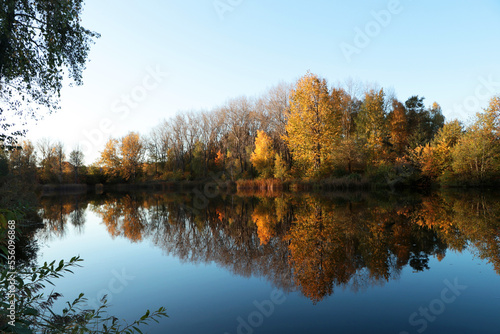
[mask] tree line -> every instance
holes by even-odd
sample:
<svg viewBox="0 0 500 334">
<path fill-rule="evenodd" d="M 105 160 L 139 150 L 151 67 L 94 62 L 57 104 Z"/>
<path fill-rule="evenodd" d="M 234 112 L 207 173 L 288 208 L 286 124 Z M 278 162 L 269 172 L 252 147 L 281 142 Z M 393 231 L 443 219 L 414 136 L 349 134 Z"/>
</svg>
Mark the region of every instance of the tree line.
<svg viewBox="0 0 500 334">
<path fill-rule="evenodd" d="M 499 181 L 500 165 L 500 97 L 492 98 L 489 107 L 477 114 L 473 123 L 467 126 L 456 120 L 446 122 L 439 104 L 425 105 L 423 96 L 414 95 L 402 103 L 389 91 L 352 82 L 330 86 L 325 79 L 308 72 L 293 85 L 281 83 L 256 98 L 241 97 L 232 99 L 212 110 L 181 113 L 160 123 L 144 136 L 134 131 L 120 138 L 110 138 L 100 153 L 100 159 L 89 166 L 85 166 L 83 153 L 76 148 L 67 155 L 63 144 L 45 139 L 35 144 L 25 141 L 11 152 L 3 152 L 0 162 L 0 171 L 29 175 L 42 183 L 106 183 L 139 182 L 155 180 L 203 180 L 215 174 L 227 180 L 236 181 L 241 179 L 272 178 L 283 180 L 305 179 L 312 180 L 347 177 L 362 177 L 377 181 L 394 179 L 407 184 L 431 182 L 478 185 Z"/>
</svg>

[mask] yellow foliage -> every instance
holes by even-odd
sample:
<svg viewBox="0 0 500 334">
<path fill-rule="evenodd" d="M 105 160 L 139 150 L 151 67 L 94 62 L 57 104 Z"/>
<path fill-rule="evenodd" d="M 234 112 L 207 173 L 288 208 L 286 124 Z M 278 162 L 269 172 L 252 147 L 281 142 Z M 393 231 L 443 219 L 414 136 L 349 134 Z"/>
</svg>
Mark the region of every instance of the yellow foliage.
<svg viewBox="0 0 500 334">
<path fill-rule="evenodd" d="M 272 141 L 270 137 L 263 131 L 258 130 L 257 135 L 255 142 L 255 150 L 251 155 L 250 159 L 253 165 L 257 170 L 263 178 L 269 178 L 273 176 L 274 162 L 275 152 L 272 145 Z"/>
<path fill-rule="evenodd" d="M 142 161 L 144 153 L 144 146 L 140 138 L 139 134 L 132 132 L 127 135 L 121 139 L 121 145 L 120 149 L 122 160 L 120 168 L 120 172 L 122 176 L 125 180 L 134 179 L 137 175 L 139 171 L 140 165 Z"/>
<path fill-rule="evenodd" d="M 257 232 L 261 245 L 265 245 L 268 244 L 269 240 L 274 236 L 275 232 L 273 228 L 272 220 L 276 217 L 274 215 L 262 214 L 258 212 L 254 212 L 252 215 L 252 221 L 256 224 L 257 228 Z"/>
<path fill-rule="evenodd" d="M 103 170 L 105 174 L 110 178 L 116 178 L 119 174 L 120 159 L 118 155 L 118 140 L 114 139 L 109 139 L 106 144 L 105 148 L 101 153 L 99 163 Z"/>
<path fill-rule="evenodd" d="M 314 74 L 308 73 L 297 82 L 295 87 L 290 94 L 290 111 L 286 128 L 288 135 L 284 137 L 297 162 L 303 165 L 307 175 L 312 176 L 317 176 L 320 171 L 322 163 L 327 162 L 331 159 L 332 152 L 335 142 L 339 140 L 340 126 L 340 112 L 336 112 L 333 99 L 330 93 L 325 79 L 321 79 Z"/>
</svg>

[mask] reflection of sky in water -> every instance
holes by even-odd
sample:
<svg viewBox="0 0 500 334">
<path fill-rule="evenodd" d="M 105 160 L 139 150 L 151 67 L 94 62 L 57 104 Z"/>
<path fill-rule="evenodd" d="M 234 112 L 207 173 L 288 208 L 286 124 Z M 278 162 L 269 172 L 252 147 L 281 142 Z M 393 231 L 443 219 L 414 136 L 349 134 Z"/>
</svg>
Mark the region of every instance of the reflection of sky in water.
<svg viewBox="0 0 500 334">
<path fill-rule="evenodd" d="M 253 303 L 268 300 L 274 288 L 265 278 L 259 277 L 248 278 L 233 274 L 214 263 L 204 264 L 181 263 L 176 257 L 168 255 L 147 239 L 134 243 L 123 237 L 112 238 L 98 215 L 87 209 L 85 226 L 78 228 L 66 223 L 64 238 L 53 237 L 42 243 L 39 254 L 39 262 L 50 261 L 79 255 L 84 259 L 83 268 L 76 268 L 74 272 L 57 281 L 56 291 L 63 293 L 63 300 L 73 300 L 79 292 L 84 292 L 89 299 L 97 299 L 98 293 L 112 282 L 117 289 L 122 288 L 115 275 L 124 272 L 135 279 L 126 281 L 123 291 L 110 296 L 110 314 L 130 320 L 136 319 L 147 309 L 152 310 L 164 305 L 170 317 L 143 329 L 150 333 L 237 333 L 238 317 L 246 318 L 257 309 Z M 415 273 L 411 267 L 405 265 L 398 278 L 363 288 L 357 294 L 348 288 L 334 287 L 334 293 L 315 305 L 298 291 L 288 294 L 284 303 L 276 306 L 272 316 L 264 318 L 262 326 L 254 329 L 254 333 L 399 333 L 403 331 L 416 334 L 421 325 L 412 327 L 409 323 L 410 315 L 440 297 L 445 286 L 444 279 L 453 282 L 457 277 L 459 284 L 469 287 L 433 321 L 429 321 L 426 333 L 497 333 L 500 326 L 500 278 L 494 271 L 492 265 L 474 256 L 467 250 L 459 253 L 448 250 L 444 259 L 439 261 L 433 256 L 429 262 L 430 270 Z M 419 315 L 415 320 L 424 319 Z"/>
</svg>

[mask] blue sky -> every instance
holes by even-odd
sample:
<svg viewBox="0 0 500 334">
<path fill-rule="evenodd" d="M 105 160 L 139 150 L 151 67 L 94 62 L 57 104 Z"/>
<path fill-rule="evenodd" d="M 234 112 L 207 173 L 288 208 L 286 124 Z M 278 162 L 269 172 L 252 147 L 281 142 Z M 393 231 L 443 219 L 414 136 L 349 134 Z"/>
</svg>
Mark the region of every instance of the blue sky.
<svg viewBox="0 0 500 334">
<path fill-rule="evenodd" d="M 132 130 L 145 134 L 161 120 L 182 111 L 208 109 L 221 104 L 228 99 L 242 95 L 255 96 L 281 81 L 293 82 L 309 70 L 327 79 L 332 84 L 350 77 L 365 82 L 376 82 L 385 88 L 393 88 L 398 98 L 403 101 L 412 95 L 425 96 L 427 105 L 437 100 L 448 119 L 457 118 L 465 121 L 487 104 L 489 97 L 500 93 L 499 39 L 500 23 L 500 1 L 429 0 L 281 1 L 247 0 L 185 0 L 169 1 L 87 0 L 84 10 L 83 25 L 102 34 L 91 50 L 83 86 L 63 88 L 61 111 L 32 126 L 28 138 L 36 141 L 44 136 L 65 142 L 68 151 L 79 144 L 84 146 L 88 162 L 94 161 L 109 136 L 119 137 Z M 341 49 L 345 44 L 358 48 L 349 61 Z M 368 32 L 366 45 L 359 44 L 359 31 Z M 128 106 L 122 99 L 127 95 L 134 97 Z M 161 72 L 156 80 L 150 75 L 151 71 Z M 214 5 L 224 6 L 228 10 L 222 13 Z M 377 22 L 375 13 L 381 15 L 383 24 Z"/>
</svg>

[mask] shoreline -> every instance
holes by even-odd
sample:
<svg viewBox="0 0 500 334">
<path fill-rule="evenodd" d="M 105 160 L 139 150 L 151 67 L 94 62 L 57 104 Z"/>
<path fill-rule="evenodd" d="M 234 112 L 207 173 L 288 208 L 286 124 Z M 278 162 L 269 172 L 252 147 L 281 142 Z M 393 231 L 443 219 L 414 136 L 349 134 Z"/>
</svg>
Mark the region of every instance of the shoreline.
<svg viewBox="0 0 500 334">
<path fill-rule="evenodd" d="M 239 180 L 235 182 L 218 180 L 176 181 L 155 181 L 131 183 L 103 184 L 38 184 L 36 190 L 43 196 L 80 194 L 92 192 L 98 194 L 109 192 L 145 191 L 160 192 L 190 192 L 196 189 L 202 189 L 209 185 L 215 185 L 218 190 L 227 193 L 233 193 L 286 192 L 294 193 L 299 192 L 364 191 L 384 190 L 399 191 L 415 190 L 416 191 L 442 189 L 464 189 L 497 190 L 499 185 L 495 182 L 488 185 L 441 185 L 436 183 L 420 184 L 405 184 L 400 181 L 375 182 L 364 178 L 357 178 L 343 177 L 343 178 L 312 180 L 292 180 L 266 179 Z"/>
</svg>

